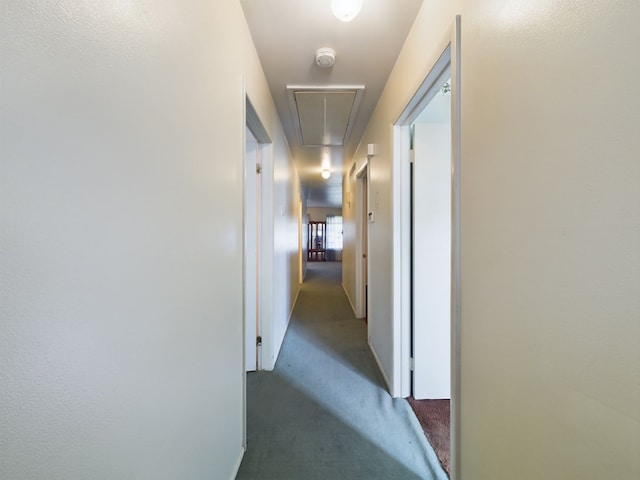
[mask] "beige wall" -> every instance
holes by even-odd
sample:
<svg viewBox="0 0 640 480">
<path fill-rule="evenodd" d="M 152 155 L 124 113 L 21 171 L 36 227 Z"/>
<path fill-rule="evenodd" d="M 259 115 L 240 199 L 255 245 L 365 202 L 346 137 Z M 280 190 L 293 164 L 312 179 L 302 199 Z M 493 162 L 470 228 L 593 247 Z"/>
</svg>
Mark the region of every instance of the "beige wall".
<svg viewBox="0 0 640 480">
<path fill-rule="evenodd" d="M 0 479 L 148 478 L 174 480 L 180 478 L 231 479 L 241 458 L 243 439 L 243 394 L 242 325 L 244 84 L 274 143 L 274 170 L 286 173 L 284 183 L 274 188 L 275 202 L 293 205 L 296 179 L 271 100 L 237 0 L 186 3 L 177 0 L 113 2 L 27 0 L 23 2 L 3 2 L 0 24 L 1 77 L 0 180 L 1 235 L 0 330 Z M 287 282 L 272 307 L 287 309 L 293 295 Z M 278 250 L 276 265 L 290 268 L 291 243 Z M 274 228 L 274 236 L 288 233 L 292 220 L 285 214 Z"/>
<path fill-rule="evenodd" d="M 640 42 L 640 33 L 635 24 L 640 15 L 640 5 L 637 1 L 533 2 L 522 0 L 466 0 L 455 3 L 426 1 L 361 144 L 375 143 L 378 153 L 371 162 L 372 190 L 378 192 L 376 223 L 371 226 L 372 247 L 370 341 L 391 384 L 395 383 L 390 319 L 391 232 L 391 125 L 433 63 L 439 41 L 456 13 L 462 13 L 462 194 L 461 442 L 459 479 L 470 480 L 639 478 L 640 474 L 640 283 L 640 214 L 640 140 L 638 136 L 640 66 L 628 56 Z M 362 163 L 365 152 L 357 152 L 356 161 Z M 346 271 L 343 280 L 350 282 L 352 275 Z"/>
<path fill-rule="evenodd" d="M 342 208 L 334 208 L 312 207 L 307 208 L 308 219 L 311 221 L 326 221 L 326 217 L 330 215 L 338 215 L 338 216 L 342 215 Z"/>
<path fill-rule="evenodd" d="M 272 253 L 266 252 L 265 259 L 273 258 L 272 277 L 264 280 L 263 284 L 266 289 L 262 297 L 267 303 L 273 300 L 273 344 L 268 346 L 263 343 L 263 364 L 265 369 L 273 369 L 282 345 L 296 297 L 299 291 L 298 214 L 300 195 L 300 182 L 281 127 L 277 123 L 276 141 L 273 147 L 273 183 L 274 187 L 272 203 L 273 211 L 273 246 Z M 272 103 L 273 118 L 277 119 L 275 108 Z M 269 167 L 263 173 L 269 175 Z"/>
<path fill-rule="evenodd" d="M 640 3 L 633 1 L 580 2 L 468 1 L 463 16 L 462 305 L 462 478 L 523 479 L 568 479 L 636 478 L 640 477 L 640 214 L 640 140 L 638 136 L 640 65 L 628 58 L 628 49 L 640 44 Z M 616 88 L 606 87 L 613 79 Z"/>
<path fill-rule="evenodd" d="M 343 225 L 342 277 L 342 285 L 352 308 L 356 313 L 356 276 L 355 272 L 356 260 L 356 212 L 355 208 L 357 203 L 355 199 L 356 191 L 356 180 L 352 172 L 347 171 L 343 178 L 343 198 L 344 200 L 342 209 Z"/>
<path fill-rule="evenodd" d="M 459 2 L 426 2 L 421 9 L 371 120 L 355 156 L 356 173 L 367 159 L 367 144 L 375 144 L 375 154 L 369 161 L 369 184 L 370 209 L 375 215 L 375 223 L 369 223 L 369 342 L 381 368 L 384 377 L 392 391 L 399 391 L 400 365 L 394 359 L 394 349 L 398 348 L 399 339 L 391 318 L 395 300 L 392 296 L 393 266 L 392 252 L 395 232 L 392 211 L 392 142 L 393 130 L 392 126 L 443 51 L 451 37 L 451 31 Z M 344 192 L 351 192 L 352 206 L 344 208 L 344 221 L 345 243 L 343 253 L 343 283 L 348 296 L 354 302 L 356 297 L 355 252 L 355 226 L 357 206 L 355 202 L 356 181 L 353 175 L 349 175 L 344 184 Z"/>
</svg>

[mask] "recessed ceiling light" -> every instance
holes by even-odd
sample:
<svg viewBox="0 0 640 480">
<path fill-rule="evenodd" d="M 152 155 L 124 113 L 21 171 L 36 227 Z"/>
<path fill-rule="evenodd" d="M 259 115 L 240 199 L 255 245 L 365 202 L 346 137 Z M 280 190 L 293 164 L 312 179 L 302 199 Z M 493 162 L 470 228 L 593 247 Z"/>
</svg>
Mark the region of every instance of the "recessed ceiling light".
<svg viewBox="0 0 640 480">
<path fill-rule="evenodd" d="M 334 15 L 339 19 L 345 22 L 349 22 L 358 15 L 362 7 L 362 0 L 332 0 L 331 4 L 331 8 Z"/>
<path fill-rule="evenodd" d="M 323 169 L 321 174 L 322 178 L 327 179 L 331 176 L 329 169 Z"/>
</svg>

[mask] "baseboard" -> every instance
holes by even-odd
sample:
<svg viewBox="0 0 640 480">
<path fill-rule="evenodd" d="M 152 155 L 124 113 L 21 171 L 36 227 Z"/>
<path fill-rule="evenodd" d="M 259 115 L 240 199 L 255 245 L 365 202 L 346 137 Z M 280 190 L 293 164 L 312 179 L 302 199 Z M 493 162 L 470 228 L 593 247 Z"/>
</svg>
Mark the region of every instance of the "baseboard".
<svg viewBox="0 0 640 480">
<path fill-rule="evenodd" d="M 387 391 L 391 394 L 392 391 L 391 384 L 388 377 L 385 372 L 385 371 L 377 354 L 374 347 L 373 346 L 369 340 L 368 343 L 371 352 L 375 360 L 378 367 L 379 372 L 380 372 L 387 387 Z"/>
<path fill-rule="evenodd" d="M 346 288 L 344 284 L 343 283 L 341 284 L 346 296 L 354 314 L 354 317 L 358 317 L 356 315 L 356 310 L 352 300 L 348 293 Z"/>
<path fill-rule="evenodd" d="M 239 456 L 234 465 L 234 467 L 232 471 L 232 474 L 229 480 L 235 480 L 239 471 L 240 466 L 246 451 L 246 446 L 242 446 Z"/>
<path fill-rule="evenodd" d="M 297 292 L 291 306 L 288 317 L 287 324 L 287 329 L 292 316 L 293 312 L 299 296 L 301 291 L 301 289 L 300 284 L 297 290 L 297 291 Z"/>
<path fill-rule="evenodd" d="M 293 313 L 296 304 L 302 288 L 299 287 L 296 294 L 291 306 L 286 323 L 285 329 L 285 333 L 280 341 L 278 346 L 274 350 L 274 358 L 273 365 L 269 366 L 272 368 L 264 368 L 265 371 L 270 371 L 274 369 L 278 359 L 287 330 L 288 330 Z"/>
</svg>

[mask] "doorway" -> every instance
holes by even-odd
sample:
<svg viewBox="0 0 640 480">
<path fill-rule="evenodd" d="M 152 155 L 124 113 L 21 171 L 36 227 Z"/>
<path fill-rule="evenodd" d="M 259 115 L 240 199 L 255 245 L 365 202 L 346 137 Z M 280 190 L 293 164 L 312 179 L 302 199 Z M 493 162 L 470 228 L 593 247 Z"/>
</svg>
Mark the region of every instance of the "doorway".
<svg viewBox="0 0 640 480">
<path fill-rule="evenodd" d="M 411 177 L 412 182 L 411 195 L 411 274 L 412 350 L 414 362 L 412 380 L 412 396 L 416 399 L 450 399 L 451 353 L 451 185 L 451 96 L 450 79 L 447 79 L 411 125 L 410 129 L 412 150 Z"/>
<path fill-rule="evenodd" d="M 262 301 L 270 296 L 270 282 L 266 281 L 271 275 L 272 269 L 270 241 L 270 231 L 267 227 L 273 222 L 273 213 L 268 209 L 263 209 L 261 205 L 268 204 L 272 194 L 271 169 L 271 140 L 247 95 L 245 115 L 246 119 L 245 138 L 244 183 L 244 333 L 244 346 L 245 372 L 263 369 L 262 347 L 263 343 L 268 346 L 273 337 L 270 307 Z"/>
<path fill-rule="evenodd" d="M 262 201 L 261 197 L 260 166 L 260 149 L 257 141 L 249 128 L 246 128 L 245 155 L 245 199 L 244 214 L 245 236 L 245 296 L 244 300 L 245 320 L 245 371 L 254 371 L 260 368 L 261 327 L 260 316 L 260 297 L 261 293 L 260 284 L 260 253 L 261 207 Z"/>
<path fill-rule="evenodd" d="M 451 32 L 450 42 L 443 45 L 443 52 L 396 121 L 394 128 L 393 198 L 395 241 L 393 249 L 394 267 L 393 293 L 396 300 L 393 312 L 396 347 L 394 358 L 398 367 L 395 395 L 409 398 L 412 394 L 434 398 L 449 398 L 450 412 L 450 443 L 450 479 L 458 478 L 459 466 L 460 370 L 460 282 L 460 192 L 460 16 L 457 16 Z M 446 108 L 450 115 L 444 126 L 422 127 L 419 123 L 436 123 L 420 117 L 435 97 L 444 94 L 450 95 Z M 423 378 L 429 378 L 429 367 L 439 366 L 423 362 L 423 358 L 439 352 L 440 369 L 431 375 L 433 382 L 428 381 L 426 392 L 421 390 Z M 439 316 L 447 320 L 439 323 L 438 330 L 428 327 L 432 318 L 425 319 L 424 312 L 437 306 L 440 310 Z M 431 169 L 430 174 L 441 179 L 435 187 L 429 188 L 429 180 L 423 179 Z M 431 339 L 424 339 L 425 331 L 440 339 L 435 347 L 427 348 Z M 440 296 L 446 298 L 446 302 L 435 303 L 426 301 Z M 444 390 L 434 391 L 439 379 Z M 409 193 L 415 181 L 415 198 Z M 440 271 L 439 276 L 427 274 L 432 270 Z M 432 161 L 421 159 L 424 153 L 431 157 Z M 411 175 L 415 167 L 415 180 Z"/>
<path fill-rule="evenodd" d="M 356 173 L 356 204 L 358 207 L 356 210 L 356 238 L 360 240 L 356 242 L 356 249 L 355 253 L 356 257 L 356 317 L 367 319 L 368 313 L 368 280 L 369 262 L 368 239 L 369 227 L 368 223 L 374 219 L 369 213 L 369 186 L 368 159 Z"/>
</svg>

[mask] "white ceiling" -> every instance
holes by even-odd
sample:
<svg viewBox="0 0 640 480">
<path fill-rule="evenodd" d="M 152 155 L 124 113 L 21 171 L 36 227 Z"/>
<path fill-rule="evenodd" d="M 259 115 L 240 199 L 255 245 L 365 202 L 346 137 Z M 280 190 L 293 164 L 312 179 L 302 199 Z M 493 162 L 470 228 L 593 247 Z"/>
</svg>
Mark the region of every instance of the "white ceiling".
<svg viewBox="0 0 640 480">
<path fill-rule="evenodd" d="M 334 17 L 330 9 L 331 0 L 241 0 L 243 9 L 300 176 L 309 206 L 341 206 L 343 160 L 354 153 L 423 0 L 363 0 L 362 12 L 348 24 Z M 307 147 L 300 144 L 287 86 L 306 87 L 325 87 L 364 86 L 364 92 L 355 114 L 345 146 L 325 146 Z M 334 67 L 319 68 L 313 58 L 319 47 L 330 47 L 337 53 Z M 329 162 L 332 174 L 328 181 L 321 178 L 323 163 Z"/>
</svg>

